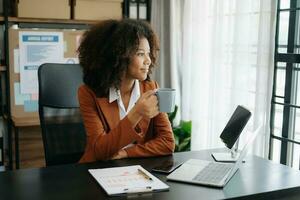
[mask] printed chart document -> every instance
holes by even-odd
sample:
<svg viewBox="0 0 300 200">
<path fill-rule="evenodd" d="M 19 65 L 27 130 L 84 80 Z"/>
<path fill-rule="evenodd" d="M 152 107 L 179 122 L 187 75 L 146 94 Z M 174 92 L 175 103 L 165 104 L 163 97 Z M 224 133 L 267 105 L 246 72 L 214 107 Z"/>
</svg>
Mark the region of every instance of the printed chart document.
<svg viewBox="0 0 300 200">
<path fill-rule="evenodd" d="M 88 170 L 89 172 L 97 181 L 109 196 L 115 195 L 119 195 L 151 192 L 164 191 L 169 189 L 169 186 L 164 183 L 150 173 L 141 166 L 139 165 L 132 165 L 134 166 L 119 167 L 99 169 L 92 169 Z"/>
<path fill-rule="evenodd" d="M 63 63 L 64 51 L 63 32 L 47 32 L 19 31 L 19 54 L 20 76 L 21 94 L 38 94 L 38 82 L 37 71 L 39 66 L 44 63 Z"/>
</svg>

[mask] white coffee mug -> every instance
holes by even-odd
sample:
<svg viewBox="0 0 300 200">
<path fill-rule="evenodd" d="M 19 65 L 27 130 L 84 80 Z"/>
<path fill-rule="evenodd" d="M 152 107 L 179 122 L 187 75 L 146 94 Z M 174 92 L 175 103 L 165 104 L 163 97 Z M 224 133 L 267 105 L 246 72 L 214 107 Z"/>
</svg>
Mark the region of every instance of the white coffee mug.
<svg viewBox="0 0 300 200">
<path fill-rule="evenodd" d="M 175 89 L 169 88 L 159 88 L 156 92 L 157 97 L 158 99 L 159 111 L 162 112 L 170 113 L 174 111 L 175 105 Z"/>
</svg>

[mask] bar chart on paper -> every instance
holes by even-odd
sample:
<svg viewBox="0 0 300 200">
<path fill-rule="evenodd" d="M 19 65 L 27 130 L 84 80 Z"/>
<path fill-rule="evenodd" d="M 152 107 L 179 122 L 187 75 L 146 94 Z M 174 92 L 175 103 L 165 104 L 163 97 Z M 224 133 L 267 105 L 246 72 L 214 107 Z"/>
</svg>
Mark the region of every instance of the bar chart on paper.
<svg viewBox="0 0 300 200">
<path fill-rule="evenodd" d="M 140 193 L 157 191 L 168 190 L 169 186 L 164 183 L 143 168 L 139 165 L 133 165 L 135 166 L 119 167 L 100 169 L 90 169 L 89 171 L 91 174 L 97 181 L 106 192 L 109 195 L 118 195 L 130 193 Z"/>
</svg>

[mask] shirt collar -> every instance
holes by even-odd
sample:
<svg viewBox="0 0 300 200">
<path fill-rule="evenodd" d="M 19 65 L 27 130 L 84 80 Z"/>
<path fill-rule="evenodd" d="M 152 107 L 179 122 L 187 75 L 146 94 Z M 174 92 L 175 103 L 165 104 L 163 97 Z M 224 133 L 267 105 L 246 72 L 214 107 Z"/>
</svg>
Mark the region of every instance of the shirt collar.
<svg viewBox="0 0 300 200">
<path fill-rule="evenodd" d="M 116 100 L 120 97 L 120 90 L 115 88 L 116 87 L 111 87 L 109 90 L 109 103 L 111 103 Z"/>
<path fill-rule="evenodd" d="M 109 90 L 109 103 L 111 103 L 116 100 L 120 98 L 121 94 L 120 95 L 120 90 L 115 88 L 116 87 L 111 87 Z M 135 103 L 140 96 L 140 90 L 139 81 L 137 80 L 135 80 L 133 89 L 131 95 L 131 99 L 132 97 Z"/>
</svg>

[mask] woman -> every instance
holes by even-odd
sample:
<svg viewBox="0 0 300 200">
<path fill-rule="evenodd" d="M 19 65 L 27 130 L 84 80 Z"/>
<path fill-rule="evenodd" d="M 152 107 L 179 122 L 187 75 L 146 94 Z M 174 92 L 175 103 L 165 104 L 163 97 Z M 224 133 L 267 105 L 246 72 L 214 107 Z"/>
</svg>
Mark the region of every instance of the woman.
<svg viewBox="0 0 300 200">
<path fill-rule="evenodd" d="M 158 108 L 158 103 L 155 92 L 158 87 L 157 83 L 150 80 L 149 74 L 150 74 L 157 58 L 158 44 L 157 38 L 150 26 L 145 22 L 134 20 L 127 19 L 123 20 L 109 20 L 103 21 L 93 27 L 84 34 L 80 46 L 78 50 L 80 63 L 83 69 L 83 74 L 84 85 L 79 88 L 78 92 L 81 114 L 83 118 L 87 136 L 87 144 L 84 154 L 79 162 L 89 162 L 98 160 L 117 159 L 129 157 L 144 157 L 171 154 L 174 150 L 174 139 L 170 123 L 167 117 L 166 113 L 159 113 Z"/>
</svg>

